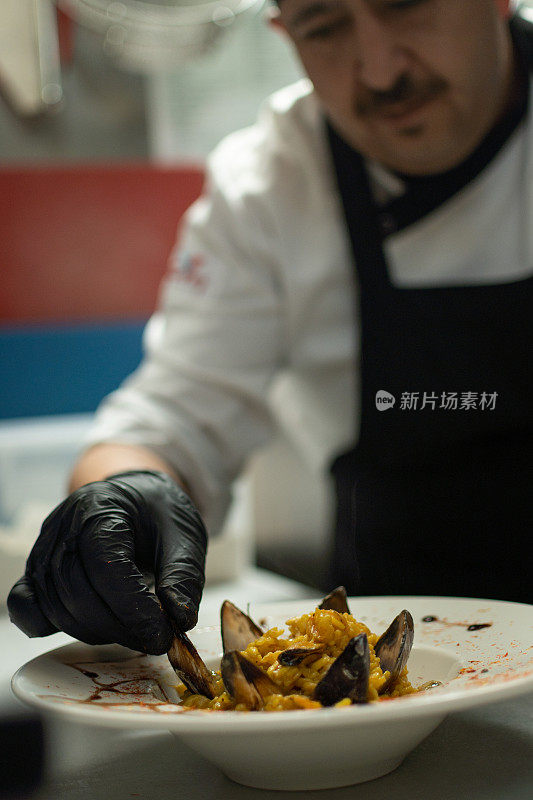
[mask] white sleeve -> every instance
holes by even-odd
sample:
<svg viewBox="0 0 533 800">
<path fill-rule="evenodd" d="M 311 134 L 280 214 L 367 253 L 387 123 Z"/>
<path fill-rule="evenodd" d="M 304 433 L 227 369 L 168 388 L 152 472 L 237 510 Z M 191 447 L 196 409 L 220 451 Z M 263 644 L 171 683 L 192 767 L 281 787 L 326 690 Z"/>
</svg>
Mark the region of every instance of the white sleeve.
<svg viewBox="0 0 533 800">
<path fill-rule="evenodd" d="M 188 483 L 212 534 L 221 527 L 230 499 L 230 487 L 251 452 L 270 438 L 274 426 L 267 398 L 269 383 L 285 360 L 286 339 L 283 317 L 283 299 L 273 249 L 277 237 L 264 207 L 264 191 L 255 192 L 249 169 L 241 182 L 229 173 L 226 159 L 232 155 L 225 148 L 213 161 L 219 167 L 217 181 L 209 174 L 206 194 L 189 209 L 179 242 L 170 259 L 170 269 L 161 289 L 159 307 L 147 325 L 144 337 L 145 355 L 140 368 L 100 405 L 88 444 L 109 441 L 143 445 L 159 453 Z"/>
</svg>

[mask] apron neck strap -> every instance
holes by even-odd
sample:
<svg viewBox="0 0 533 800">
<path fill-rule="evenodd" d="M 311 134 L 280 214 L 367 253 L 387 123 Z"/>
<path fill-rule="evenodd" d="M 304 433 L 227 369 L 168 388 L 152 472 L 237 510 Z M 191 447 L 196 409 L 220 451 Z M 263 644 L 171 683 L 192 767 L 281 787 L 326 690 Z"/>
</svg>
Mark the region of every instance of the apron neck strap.
<svg viewBox="0 0 533 800">
<path fill-rule="evenodd" d="M 386 259 L 383 249 L 383 242 L 377 207 L 373 198 L 368 173 L 362 156 L 348 145 L 336 132 L 327 120 L 326 131 L 347 229 L 349 234 L 354 264 L 361 277 L 361 285 L 367 287 L 372 295 L 379 290 L 386 290 L 390 285 Z"/>
</svg>

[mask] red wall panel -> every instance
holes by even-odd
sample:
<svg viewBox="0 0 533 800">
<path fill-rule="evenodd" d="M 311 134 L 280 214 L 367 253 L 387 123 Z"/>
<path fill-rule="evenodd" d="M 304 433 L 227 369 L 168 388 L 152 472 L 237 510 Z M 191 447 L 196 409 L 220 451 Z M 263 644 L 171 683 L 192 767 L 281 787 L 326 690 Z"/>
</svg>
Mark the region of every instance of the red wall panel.
<svg viewBox="0 0 533 800">
<path fill-rule="evenodd" d="M 0 252 L 2 275 L 0 298 L 0 319 L 1 323 L 56 322 L 148 317 L 155 304 L 158 286 L 166 268 L 168 256 L 175 240 L 179 218 L 200 193 L 203 181 L 203 171 L 200 167 L 158 168 L 146 165 L 118 166 L 77 165 L 71 167 L 0 169 Z"/>
</svg>

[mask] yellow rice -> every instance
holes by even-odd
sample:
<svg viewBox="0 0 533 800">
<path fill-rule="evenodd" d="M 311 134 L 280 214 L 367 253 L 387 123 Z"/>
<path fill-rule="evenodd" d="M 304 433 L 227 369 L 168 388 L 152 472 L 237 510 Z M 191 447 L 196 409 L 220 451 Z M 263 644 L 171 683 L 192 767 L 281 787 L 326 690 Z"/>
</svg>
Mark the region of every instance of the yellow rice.
<svg viewBox="0 0 533 800">
<path fill-rule="evenodd" d="M 352 638 L 362 633 L 367 635 L 370 654 L 370 672 L 367 698 L 368 702 L 381 701 L 415 692 L 407 678 L 407 667 L 403 670 L 394 685 L 382 695 L 378 695 L 379 690 L 389 677 L 389 671 L 383 673 L 373 649 L 379 637 L 348 613 L 318 609 L 314 612 L 290 619 L 285 622 L 291 635 L 284 635 L 283 629 L 271 628 L 241 652 L 244 656 L 264 671 L 280 688 L 280 693 L 274 693 L 265 700 L 264 711 L 270 711 L 323 708 L 320 702 L 312 699 L 315 687 Z M 181 685 L 183 705 L 200 709 L 248 711 L 244 705 L 235 703 L 225 690 L 219 670 L 215 675 L 217 695 L 211 700 L 201 695 L 191 693 Z M 309 647 L 322 644 L 326 648 L 323 653 L 306 657 L 301 664 L 293 666 L 283 666 L 278 661 L 279 654 L 290 647 Z M 336 707 L 351 705 L 350 698 L 345 698 L 336 703 Z"/>
</svg>

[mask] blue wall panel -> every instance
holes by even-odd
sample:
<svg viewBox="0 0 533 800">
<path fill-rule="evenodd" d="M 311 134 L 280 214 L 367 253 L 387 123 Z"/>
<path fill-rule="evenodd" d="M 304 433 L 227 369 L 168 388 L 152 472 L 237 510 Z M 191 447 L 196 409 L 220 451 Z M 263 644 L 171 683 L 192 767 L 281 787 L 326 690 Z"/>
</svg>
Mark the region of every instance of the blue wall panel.
<svg viewBox="0 0 533 800">
<path fill-rule="evenodd" d="M 104 396 L 115 388 L 140 362 L 142 350 L 142 335 L 145 319 L 120 323 L 0 327 L 0 418 L 5 418 L 92 412 Z"/>
</svg>

